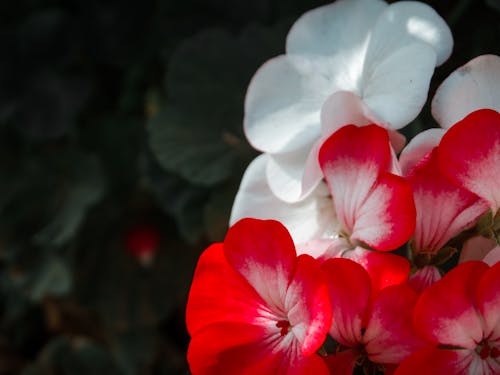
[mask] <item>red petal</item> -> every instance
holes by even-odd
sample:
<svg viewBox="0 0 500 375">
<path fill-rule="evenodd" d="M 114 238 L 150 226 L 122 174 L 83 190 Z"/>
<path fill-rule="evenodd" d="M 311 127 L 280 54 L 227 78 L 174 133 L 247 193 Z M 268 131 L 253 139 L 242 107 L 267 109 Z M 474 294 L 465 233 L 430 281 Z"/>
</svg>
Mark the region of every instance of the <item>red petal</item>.
<svg viewBox="0 0 500 375">
<path fill-rule="evenodd" d="M 476 348 L 476 344 L 483 339 L 483 329 L 481 321 L 475 306 L 477 284 L 483 274 L 489 269 L 485 263 L 472 261 L 460 264 L 449 272 L 440 280 L 423 291 L 415 308 L 414 319 L 416 330 L 429 340 L 440 344 L 472 349 Z"/>
<path fill-rule="evenodd" d="M 477 303 L 480 313 L 482 314 L 485 327 L 485 336 L 489 337 L 489 341 L 497 341 L 500 347 L 500 263 L 496 263 L 484 274 L 479 283 L 477 291 Z"/>
<path fill-rule="evenodd" d="M 435 347 L 427 347 L 414 353 L 404 361 L 403 361 L 394 374 L 395 375 L 442 375 L 447 374 L 452 375 L 467 374 L 474 357 L 474 352 L 467 350 L 453 350 L 439 349 Z"/>
<path fill-rule="evenodd" d="M 500 183 L 497 177 L 500 173 L 500 114 L 493 110 L 483 109 L 471 113 L 461 121 L 452 126 L 444 136 L 438 148 L 439 164 L 442 171 L 456 183 L 473 192 L 488 202 L 493 212 L 497 211 L 500 206 Z"/>
<path fill-rule="evenodd" d="M 214 244 L 204 251 L 198 262 L 189 294 L 186 310 L 186 325 L 191 336 L 204 327 L 215 322 L 240 322 L 253 323 L 265 316 L 272 314 L 262 299 L 248 283 L 228 263 L 224 255 L 222 244 Z"/>
<path fill-rule="evenodd" d="M 354 226 L 351 237 L 352 240 L 359 240 L 378 250 L 384 251 L 389 250 L 393 250 L 404 244 L 411 236 L 415 228 L 416 213 L 413 198 L 413 194 L 410 186 L 402 177 L 387 173 L 382 173 L 373 189 L 363 203 L 358 208 L 355 214 L 354 222 Z"/>
<path fill-rule="evenodd" d="M 482 214 L 488 210 L 488 205 L 476 195 L 451 183 L 441 172 L 438 167 L 438 158 L 436 147 L 412 172 L 407 178 L 413 188 L 417 217 L 415 232 L 413 240 L 413 251 L 433 253 L 438 251 L 453 237 L 479 218 Z"/>
<path fill-rule="evenodd" d="M 325 276 L 317 261 L 309 255 L 300 255 L 298 260 L 295 274 L 286 294 L 285 307 L 289 321 L 292 327 L 292 331 L 301 344 L 301 349 L 304 355 L 309 355 L 317 351 L 324 342 L 331 325 L 332 315 L 327 286 Z"/>
<path fill-rule="evenodd" d="M 333 315 L 333 323 L 330 329 L 331 336 L 342 345 L 350 347 L 356 347 L 361 340 L 362 330 L 366 323 L 366 316 L 371 294 L 371 281 L 366 271 L 358 264 L 348 259 L 337 258 L 328 260 L 322 265 L 327 277 L 328 285 Z"/>
<path fill-rule="evenodd" d="M 408 284 L 418 293 L 420 293 L 431 285 L 432 285 L 436 282 L 441 279 L 441 274 L 438 268 L 434 266 L 429 266 L 429 265 L 417 270 L 409 279 Z"/>
<path fill-rule="evenodd" d="M 329 355 L 324 359 L 327 364 L 331 374 L 340 375 L 352 375 L 358 356 L 353 350 L 346 350 L 335 354 Z"/>
<path fill-rule="evenodd" d="M 200 331 L 193 337 L 188 349 L 187 358 L 193 375 L 246 375 L 265 374 L 288 375 L 307 375 L 311 374 L 328 375 L 328 371 L 326 365 L 318 355 L 314 354 L 309 357 L 304 357 L 301 353 L 298 343 L 290 333 L 287 337 L 275 336 L 267 336 L 265 330 L 257 326 L 233 323 L 221 323 L 211 325 Z"/>
<path fill-rule="evenodd" d="M 411 287 L 406 284 L 401 284 L 383 289 L 378 295 L 374 301 L 369 320 L 363 339 L 366 351 L 370 360 L 376 363 L 381 363 L 398 364 L 416 350 L 423 347 L 425 343 L 415 332 L 413 328 L 412 321 L 413 310 L 418 298 L 418 294 Z"/>
<path fill-rule="evenodd" d="M 407 259 L 399 255 L 368 250 L 358 247 L 353 251 L 346 252 L 345 257 L 346 257 L 362 265 L 369 275 L 372 283 L 372 294 L 374 295 L 384 288 L 392 285 L 396 285 L 406 281 L 409 275 L 410 269 L 410 265 Z"/>
<path fill-rule="evenodd" d="M 286 291 L 295 271 L 296 255 L 294 244 L 286 228 L 279 222 L 272 220 L 242 219 L 231 227 L 226 236 L 224 243 L 225 256 L 234 269 L 242 275 L 274 311 L 282 310 L 284 305 Z"/>
<path fill-rule="evenodd" d="M 328 138 L 322 146 L 319 153 L 319 163 L 327 181 L 334 200 L 337 215 L 344 229 L 350 233 L 354 225 L 358 209 L 364 202 L 380 174 L 388 168 L 391 156 L 388 133 L 384 129 L 374 125 L 370 125 L 358 128 L 352 124 L 341 128 Z"/>
<path fill-rule="evenodd" d="M 269 337 L 266 331 L 263 327 L 239 323 L 218 323 L 210 325 L 199 331 L 193 336 L 188 349 L 187 358 L 192 374 L 197 375 L 243 374 L 247 375 L 276 373 L 282 362 L 286 358 L 286 354 L 279 346 L 281 338 L 278 333 L 275 338 Z"/>
</svg>

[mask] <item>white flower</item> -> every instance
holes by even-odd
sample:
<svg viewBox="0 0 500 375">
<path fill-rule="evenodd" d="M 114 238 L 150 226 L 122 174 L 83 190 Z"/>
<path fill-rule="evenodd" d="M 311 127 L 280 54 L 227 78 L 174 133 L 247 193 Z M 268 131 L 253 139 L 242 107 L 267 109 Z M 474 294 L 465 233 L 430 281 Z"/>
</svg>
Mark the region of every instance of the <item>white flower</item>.
<svg viewBox="0 0 500 375">
<path fill-rule="evenodd" d="M 245 102 L 244 130 L 249 141 L 255 148 L 269 154 L 266 166 L 267 182 L 272 192 L 283 201 L 294 202 L 303 199 L 316 188 L 322 177 L 317 160 L 318 143 L 334 132 L 338 127 L 351 123 L 362 125 L 375 122 L 389 130 L 396 130 L 406 125 L 416 117 L 426 101 L 429 83 L 435 67 L 445 61 L 451 52 L 453 42 L 449 27 L 434 10 L 423 3 L 403 1 L 389 5 L 380 0 L 341 0 L 307 12 L 294 24 L 287 37 L 286 53 L 267 62 L 256 73 L 249 86 Z M 393 133 L 394 141 L 400 148 L 404 142 Z"/>
</svg>

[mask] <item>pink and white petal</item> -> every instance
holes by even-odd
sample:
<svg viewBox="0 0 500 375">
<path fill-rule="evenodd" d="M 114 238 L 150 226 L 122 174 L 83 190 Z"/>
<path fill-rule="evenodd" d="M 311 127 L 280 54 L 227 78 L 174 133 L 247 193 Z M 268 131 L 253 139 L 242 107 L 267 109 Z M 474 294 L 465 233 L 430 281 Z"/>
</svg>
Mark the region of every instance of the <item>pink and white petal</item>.
<svg viewBox="0 0 500 375">
<path fill-rule="evenodd" d="M 493 266 L 500 262 L 500 246 L 497 246 L 489 252 L 483 259 L 483 263 L 484 262 L 490 266 Z"/>
<path fill-rule="evenodd" d="M 235 271 L 226 260 L 223 249 L 223 245 L 219 243 L 211 246 L 202 253 L 197 265 L 189 293 L 186 311 L 186 324 L 189 334 L 192 336 L 208 325 L 219 322 L 236 322 L 252 324 L 266 318 L 272 318 L 274 313 L 268 308 L 263 300 L 240 274 Z"/>
<path fill-rule="evenodd" d="M 460 264 L 450 271 L 440 280 L 423 291 L 415 307 L 414 316 L 414 322 L 417 332 L 428 340 L 444 345 L 449 345 L 467 349 L 475 349 L 477 344 L 483 337 L 483 328 L 481 320 L 476 309 L 476 290 L 479 281 L 489 268 L 485 263 L 472 261 Z"/>
<path fill-rule="evenodd" d="M 282 359 L 282 364 L 279 370 L 271 374 L 282 375 L 308 375 L 312 374 L 323 375 L 330 375 L 328 368 L 323 359 L 323 358 L 316 354 L 314 354 L 307 356 L 302 355 L 299 343 L 294 339 L 293 346 L 288 350 L 289 358 Z M 261 372 L 257 372 L 253 374 L 265 374 Z"/>
<path fill-rule="evenodd" d="M 368 273 L 370 277 L 372 285 L 372 295 L 376 295 L 381 290 L 392 285 L 397 285 L 406 281 L 408 278 L 410 270 L 410 265 L 407 259 L 399 255 L 368 250 L 358 247 L 351 251 L 345 252 L 344 257 L 352 260 L 363 266 L 363 267 Z"/>
<path fill-rule="evenodd" d="M 466 240 L 463 245 L 459 259 L 459 263 L 472 260 L 484 260 L 485 256 L 492 250 L 497 247 L 495 240 L 481 236 L 475 236 Z"/>
<path fill-rule="evenodd" d="M 316 352 L 324 342 L 332 321 L 332 314 L 326 280 L 325 276 L 319 264 L 315 259 L 308 255 L 300 255 L 298 258 L 296 271 L 287 291 L 284 310 L 291 325 L 291 330 L 301 345 L 301 351 L 304 356 L 308 356 Z"/>
<path fill-rule="evenodd" d="M 424 157 L 430 153 L 440 142 L 445 132 L 445 129 L 436 128 L 428 129 L 416 135 L 402 151 L 400 155 L 399 160 L 403 176 L 408 176 L 411 172 L 419 163 L 423 161 Z"/>
<path fill-rule="evenodd" d="M 328 97 L 321 108 L 321 133 L 323 137 L 328 137 L 345 125 L 351 125 L 362 126 L 370 124 L 376 124 L 384 127 L 382 121 L 375 116 L 358 95 L 348 91 L 337 91 Z"/>
<path fill-rule="evenodd" d="M 247 218 L 239 221 L 228 229 L 224 242 L 224 252 L 229 264 L 253 287 L 273 311 L 282 311 L 285 301 L 287 288 L 295 272 L 296 264 L 296 254 L 293 241 L 285 227 L 279 222 L 272 220 L 261 220 Z"/>
<path fill-rule="evenodd" d="M 421 292 L 429 287 L 442 278 L 440 271 L 436 266 L 428 265 L 419 269 L 412 275 L 408 281 L 408 285 L 410 285 L 417 293 L 421 293 Z"/>
<path fill-rule="evenodd" d="M 349 349 L 333 354 L 331 354 L 325 357 L 324 360 L 327 364 L 331 374 L 340 375 L 352 375 L 355 366 L 359 356 L 354 350 Z"/>
<path fill-rule="evenodd" d="M 413 43 L 419 43 L 424 44 L 432 48 L 437 57 L 436 65 L 440 65 L 450 56 L 453 45 L 453 38 L 450 30 L 444 19 L 437 14 L 434 9 L 424 3 L 408 1 L 401 1 L 390 5 L 379 18 L 373 32 L 371 44 L 367 60 L 374 54 L 378 56 L 383 55 L 388 56 L 393 51 Z M 410 56 L 408 61 L 413 61 Z"/>
<path fill-rule="evenodd" d="M 274 334 L 270 334 L 265 327 L 254 325 L 238 323 L 215 323 L 207 326 L 193 336 L 188 349 L 187 358 L 192 375 L 217 375 L 221 374 L 234 375 L 272 374 L 277 373 L 287 355 L 286 348 L 281 341 L 293 342 L 293 336 L 280 338 L 279 330 Z"/>
<path fill-rule="evenodd" d="M 317 73 L 320 64 L 302 57 L 294 57 L 282 55 L 270 60 L 260 67 L 250 82 L 246 95 L 245 104 L 244 132 L 251 145 L 257 149 L 268 153 L 289 152 L 313 143 L 320 133 L 320 108 L 327 95 L 321 92 L 328 92 L 330 82 Z"/>
<path fill-rule="evenodd" d="M 496 342 L 500 348 L 500 267 L 500 263 L 497 263 L 490 268 L 482 277 L 477 288 L 477 305 L 484 321 L 484 331 L 485 337 L 488 337 L 488 341 Z"/>
<path fill-rule="evenodd" d="M 435 147 L 412 171 L 407 178 L 413 190 L 417 216 L 415 231 L 412 242 L 413 253 L 435 253 L 440 249 L 453 237 L 478 220 L 478 218 L 488 210 L 488 204 L 476 195 L 451 183 L 441 172 L 438 163 L 438 151 Z"/>
<path fill-rule="evenodd" d="M 418 298 L 418 294 L 408 284 L 401 284 L 388 287 L 382 290 L 375 299 L 369 315 L 369 320 L 363 337 L 363 341 L 369 359 L 376 363 L 398 364 L 412 353 L 417 350 L 425 346 L 426 342 L 416 334 L 413 328 L 412 321 L 413 310 Z"/>
<path fill-rule="evenodd" d="M 341 0 L 309 11 L 302 15 L 295 23 L 288 34 L 286 50 L 290 54 L 306 54 L 318 56 L 328 56 L 355 50 L 363 51 L 363 47 L 369 38 L 371 30 L 377 18 L 388 6 L 385 2 L 378 0 L 374 1 L 366 0 Z"/>
<path fill-rule="evenodd" d="M 388 167 L 391 155 L 387 130 L 374 125 L 365 126 L 359 128 L 353 125 L 343 126 L 325 141 L 319 152 L 319 162 L 332 195 L 334 199 L 335 209 L 339 221 L 344 230 L 350 233 L 354 226 L 357 212 L 366 199 L 381 172 Z"/>
<path fill-rule="evenodd" d="M 317 158 L 317 151 L 318 147 L 315 142 L 312 146 L 308 146 L 288 153 L 270 154 L 266 168 L 267 181 L 271 190 L 277 197 L 285 202 L 294 203 L 304 199 L 316 188 L 322 179 L 322 173 Z"/>
<path fill-rule="evenodd" d="M 473 59 L 466 64 L 454 71 L 440 86 L 436 92 L 432 102 L 432 113 L 437 122 L 444 128 L 449 128 L 472 112 L 480 109 L 487 108 L 500 112 L 500 102 L 498 99 L 500 95 L 500 57 L 495 55 L 483 55 Z"/>
<path fill-rule="evenodd" d="M 337 233 L 338 225 L 333 208 L 333 204 L 326 186 L 320 186 L 308 197 L 300 202 L 291 204 L 281 201 L 273 194 L 268 185 L 265 173 L 268 155 L 262 154 L 255 159 L 248 167 L 244 175 L 233 205 L 230 220 L 231 225 L 243 218 L 250 217 L 261 219 L 272 219 L 280 221 L 289 231 L 296 244 L 308 241 L 314 238 L 321 238 L 330 237 Z"/>
<path fill-rule="evenodd" d="M 496 178 L 500 173 L 500 113 L 493 110 L 484 109 L 473 112 L 449 129 L 444 136 L 438 148 L 439 165 L 442 171 L 449 179 L 486 200 L 495 214 L 500 206 L 500 181 Z"/>
<path fill-rule="evenodd" d="M 430 375 L 440 375 L 447 374 L 451 375 L 468 374 L 481 374 L 479 373 L 470 372 L 470 368 L 477 355 L 471 350 L 457 350 L 441 349 L 433 346 L 429 346 L 414 353 L 401 363 L 393 375 L 419 375 L 423 374 Z"/>
<path fill-rule="evenodd" d="M 413 193 L 410 186 L 402 177 L 387 173 L 382 173 L 373 189 L 369 194 L 366 199 L 357 209 L 355 213 L 354 226 L 352 229 L 351 240 L 356 240 L 367 244 L 371 247 L 378 250 L 383 251 L 393 250 L 404 244 L 412 235 L 415 228 L 416 213 L 413 197 Z"/>
<path fill-rule="evenodd" d="M 364 72 L 365 82 L 361 96 L 364 102 L 378 118 L 380 118 L 387 127 L 393 129 L 400 129 L 417 117 L 426 101 L 430 80 L 434 71 L 436 56 L 434 51 L 428 44 L 415 43 L 398 49 L 386 56 L 382 51 L 371 49 L 378 44 L 371 43 L 367 58 L 368 62 Z M 408 61 L 412 61 L 412 69 L 406 69 Z"/>
<path fill-rule="evenodd" d="M 333 322 L 330 329 L 330 335 L 338 342 L 342 345 L 349 347 L 355 347 L 361 342 L 362 334 L 362 330 L 365 326 L 368 315 L 367 316 L 371 295 L 371 281 L 367 272 L 358 264 L 348 259 L 337 258 L 328 260 L 323 264 L 323 268 L 327 277 L 327 281 L 332 309 L 332 314 Z"/>
<path fill-rule="evenodd" d="M 400 153 L 406 144 L 406 137 L 402 134 L 396 130 L 388 129 L 388 132 L 391 145 L 395 153 Z M 391 172 L 396 174 L 398 173 L 396 173 L 391 170 Z M 398 174 L 401 175 L 401 173 Z"/>
</svg>

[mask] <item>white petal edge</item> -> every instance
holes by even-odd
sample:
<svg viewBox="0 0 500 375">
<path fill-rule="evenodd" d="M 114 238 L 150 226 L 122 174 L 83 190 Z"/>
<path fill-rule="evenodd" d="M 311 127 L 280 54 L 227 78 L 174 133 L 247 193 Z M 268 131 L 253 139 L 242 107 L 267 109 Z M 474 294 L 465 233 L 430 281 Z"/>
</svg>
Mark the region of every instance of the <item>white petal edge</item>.
<svg viewBox="0 0 500 375">
<path fill-rule="evenodd" d="M 274 219 L 282 222 L 289 231 L 296 244 L 314 239 L 329 238 L 335 235 L 338 227 L 331 200 L 328 196 L 326 186 L 321 185 L 304 201 L 292 204 L 281 201 L 273 194 L 268 185 L 265 173 L 269 155 L 263 154 L 252 161 L 245 172 L 233 205 L 230 220 L 231 225 L 240 219 L 247 217 L 262 219 Z"/>
<path fill-rule="evenodd" d="M 466 64 L 456 70 L 447 77 L 439 87 L 432 101 L 432 114 L 441 127 L 448 128 L 464 118 L 470 113 L 478 109 L 489 108 L 500 112 L 500 57 L 495 55 L 483 55 L 473 59 Z"/>
<path fill-rule="evenodd" d="M 408 176 L 413 168 L 430 152 L 438 145 L 445 132 L 445 129 L 435 128 L 428 129 L 416 135 L 402 151 L 399 158 L 399 162 L 403 176 Z"/>
</svg>

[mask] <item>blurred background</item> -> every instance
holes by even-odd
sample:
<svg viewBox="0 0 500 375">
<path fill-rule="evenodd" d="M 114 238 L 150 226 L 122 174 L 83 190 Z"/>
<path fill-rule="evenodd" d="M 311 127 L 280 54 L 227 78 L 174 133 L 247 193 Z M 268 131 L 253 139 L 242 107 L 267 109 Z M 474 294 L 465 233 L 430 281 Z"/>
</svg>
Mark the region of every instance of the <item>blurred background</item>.
<svg viewBox="0 0 500 375">
<path fill-rule="evenodd" d="M 184 357 L 189 339 L 184 326 L 184 310 L 188 289 L 197 258 L 209 243 L 222 240 L 226 230 L 231 206 L 244 169 L 257 153 L 248 146 L 242 131 L 243 102 L 246 88 L 253 73 L 266 60 L 284 51 L 286 33 L 295 19 L 307 10 L 328 2 L 317 0 L 20 0 L 0 2 L 0 41 L 3 51 L 0 62 L 0 374 L 44 375 L 49 374 L 189 374 Z M 437 0 L 428 2 L 450 23 L 456 41 L 453 56 L 435 72 L 429 97 L 450 71 L 483 53 L 500 54 L 500 0 Z M 409 136 L 434 125 L 427 105 L 420 117 L 403 131 Z"/>
</svg>

